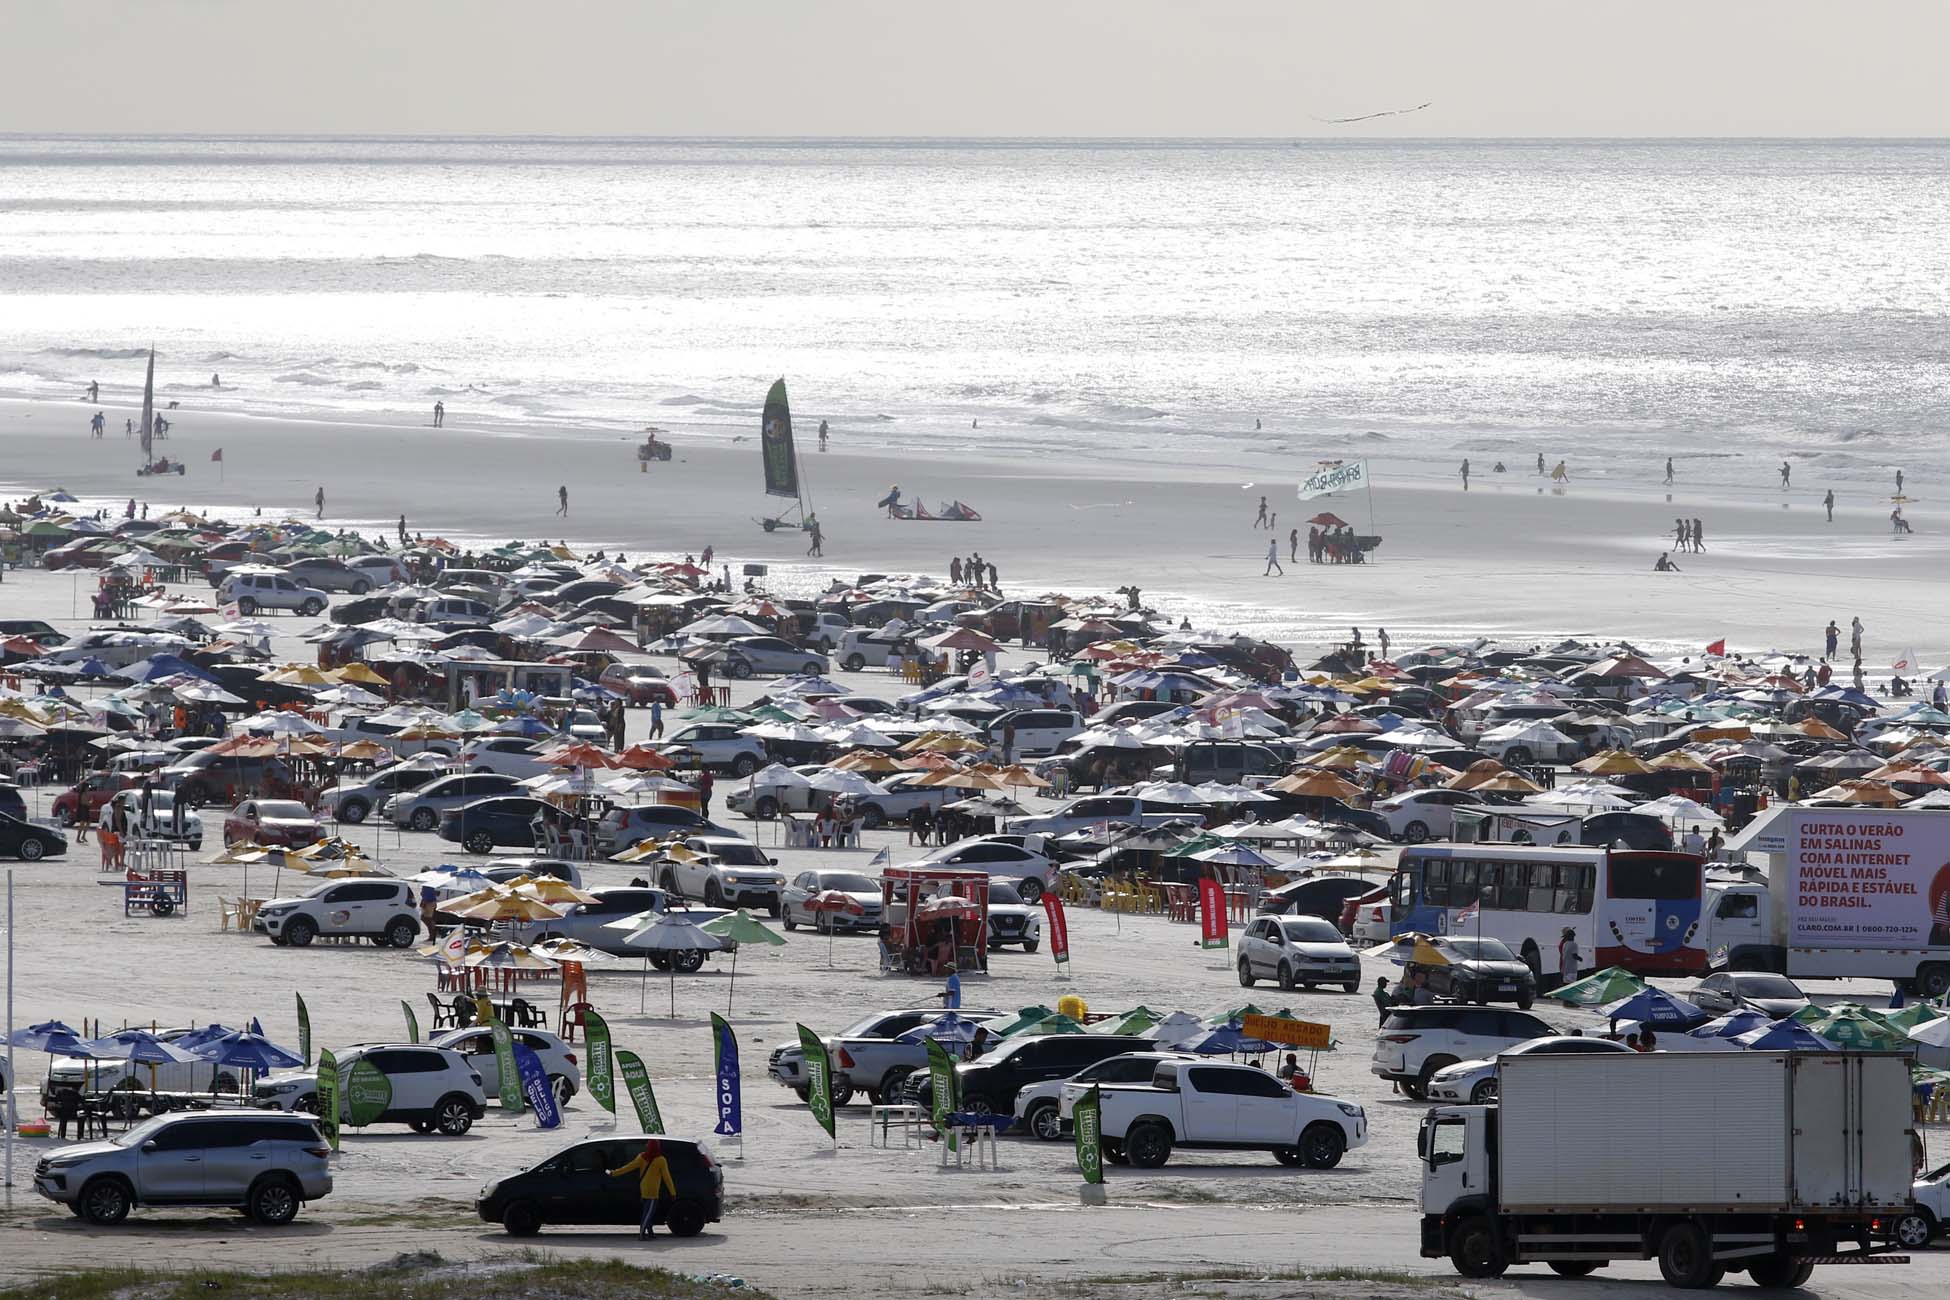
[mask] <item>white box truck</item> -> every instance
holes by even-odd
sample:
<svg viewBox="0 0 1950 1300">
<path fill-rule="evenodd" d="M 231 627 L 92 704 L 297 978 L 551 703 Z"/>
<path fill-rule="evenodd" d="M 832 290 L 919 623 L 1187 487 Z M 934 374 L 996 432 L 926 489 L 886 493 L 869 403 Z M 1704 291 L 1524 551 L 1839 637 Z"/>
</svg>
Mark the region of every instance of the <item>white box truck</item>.
<svg viewBox="0 0 1950 1300">
<path fill-rule="evenodd" d="M 1709 884 L 1703 899 L 1703 944 L 1713 967 L 1777 971 L 1798 979 L 1883 978 L 1936 999 L 1950 992 L 1950 810 L 1889 810 L 1869 808 L 1791 808 L 1775 816 L 1769 832 L 1779 846 L 1766 884 Z"/>
<path fill-rule="evenodd" d="M 1464 1277 L 1496 1277 L 1515 1264 L 1542 1263 L 1566 1277 L 1582 1276 L 1615 1259 L 1656 1259 L 1667 1283 L 1691 1289 L 1716 1285 L 1729 1270 L 1745 1270 L 1762 1287 L 1799 1287 L 1817 1264 L 1907 1263 L 1881 1244 L 1911 1207 L 1914 1141 L 1908 1058 L 1901 1053 L 1741 1053 L 1510 1056 L 1500 1059 L 1500 1100 L 1494 1106 L 1439 1107 L 1426 1113 L 1417 1140 L 1422 1166 L 1422 1256 L 1449 1258 Z"/>
</svg>

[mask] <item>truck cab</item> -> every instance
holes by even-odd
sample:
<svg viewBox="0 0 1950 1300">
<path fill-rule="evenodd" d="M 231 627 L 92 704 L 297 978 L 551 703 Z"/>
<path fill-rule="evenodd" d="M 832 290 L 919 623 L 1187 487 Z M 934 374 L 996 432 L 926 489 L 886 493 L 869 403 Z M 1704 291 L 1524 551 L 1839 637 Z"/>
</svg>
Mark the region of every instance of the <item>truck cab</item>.
<svg viewBox="0 0 1950 1300">
<path fill-rule="evenodd" d="M 1705 890 L 1702 909 L 1703 923 L 1702 946 L 1707 953 L 1709 966 L 1718 969 L 1785 971 L 1785 954 L 1775 936 L 1767 886 L 1758 884 L 1709 884 Z"/>
</svg>

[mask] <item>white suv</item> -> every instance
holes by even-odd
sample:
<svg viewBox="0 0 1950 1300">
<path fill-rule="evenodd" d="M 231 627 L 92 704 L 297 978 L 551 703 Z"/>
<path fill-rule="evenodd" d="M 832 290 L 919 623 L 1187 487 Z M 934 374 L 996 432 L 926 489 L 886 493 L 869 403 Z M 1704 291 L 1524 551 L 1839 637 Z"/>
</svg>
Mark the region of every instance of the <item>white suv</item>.
<svg viewBox="0 0 1950 1300">
<path fill-rule="evenodd" d="M 408 948 L 421 933 L 421 923 L 412 884 L 402 880 L 354 879 L 329 881 L 299 896 L 274 899 L 262 905 L 253 922 L 253 930 L 266 934 L 274 945 L 304 947 L 321 935 L 367 937 L 384 946 Z"/>
<path fill-rule="evenodd" d="M 233 571 L 224 578 L 217 591 L 219 602 L 236 604 L 241 615 L 249 617 L 262 610 L 278 609 L 295 611 L 309 617 L 319 615 L 329 604 L 329 594 L 315 587 L 304 586 L 281 574 Z"/>
<path fill-rule="evenodd" d="M 1425 1100 L 1430 1079 L 1440 1070 L 1461 1061 L 1488 1058 L 1528 1040 L 1557 1035 L 1558 1031 L 1533 1015 L 1521 1011 L 1460 1005 L 1426 1005 L 1397 1007 L 1379 1029 L 1370 1072 L 1396 1082 L 1404 1094 L 1416 1101 Z"/>
<path fill-rule="evenodd" d="M 681 897 L 702 899 L 709 907 L 763 906 L 774 918 L 780 915 L 785 879 L 775 860 L 754 844 L 732 836 L 710 835 L 689 837 L 683 844 L 691 856 L 681 861 L 675 860 L 661 867 L 658 884 L 666 891 Z"/>
<path fill-rule="evenodd" d="M 1238 973 L 1241 986 L 1251 987 L 1257 978 L 1273 978 L 1287 992 L 1301 986 L 1310 990 L 1320 984 L 1338 984 L 1348 993 L 1359 991 L 1360 960 L 1333 924 L 1315 916 L 1260 916 L 1250 923 L 1239 942 Z"/>
<path fill-rule="evenodd" d="M 559 1107 L 565 1106 L 581 1087 L 581 1078 L 577 1058 L 560 1037 L 533 1029 L 510 1027 L 514 1044 L 528 1047 L 538 1055 Z M 499 1068 L 491 1029 L 482 1025 L 449 1031 L 433 1038 L 430 1045 L 460 1052 L 481 1079 L 484 1093 L 489 1096 L 499 1096 Z"/>
<path fill-rule="evenodd" d="M 391 1089 L 389 1104 L 371 1123 L 404 1123 L 416 1133 L 462 1136 L 485 1114 L 485 1094 L 482 1078 L 459 1052 L 447 1048 L 420 1044 L 362 1045 L 337 1053 L 341 1123 L 350 1122 L 350 1096 L 345 1084 L 356 1061 L 365 1060 L 386 1077 Z M 274 1074 L 257 1082 L 253 1099 L 262 1107 L 318 1113 L 317 1070 Z"/>
</svg>

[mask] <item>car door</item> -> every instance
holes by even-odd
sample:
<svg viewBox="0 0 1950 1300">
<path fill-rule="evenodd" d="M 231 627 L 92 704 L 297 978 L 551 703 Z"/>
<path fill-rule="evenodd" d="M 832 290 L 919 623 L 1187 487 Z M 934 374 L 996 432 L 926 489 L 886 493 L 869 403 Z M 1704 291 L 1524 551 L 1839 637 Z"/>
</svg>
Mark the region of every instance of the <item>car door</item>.
<svg viewBox="0 0 1950 1300">
<path fill-rule="evenodd" d="M 499 1063 L 494 1048 L 492 1030 L 471 1031 L 464 1037 L 443 1044 L 464 1056 L 468 1065 L 480 1075 L 484 1094 L 491 1099 L 499 1093 Z"/>
<path fill-rule="evenodd" d="M 212 1198 L 233 1198 L 241 1201 L 256 1177 L 271 1164 L 275 1139 L 281 1131 L 288 1132 L 288 1128 L 277 1121 L 241 1118 L 205 1121 L 194 1126 L 203 1145 L 205 1193 Z"/>
<path fill-rule="evenodd" d="M 137 1162 L 138 1199 L 155 1204 L 178 1203 L 198 1200 L 203 1196 L 205 1187 L 205 1155 L 201 1137 L 197 1133 L 201 1120 L 165 1125 L 140 1145 Z"/>
<path fill-rule="evenodd" d="M 322 915 L 319 919 L 321 931 L 327 934 L 356 934 L 361 932 L 364 906 L 358 884 L 340 884 L 320 897 Z"/>
<path fill-rule="evenodd" d="M 1734 1003 L 1730 979 L 1723 974 L 1710 976 L 1701 982 L 1691 998 L 1702 1009 L 1721 1013 L 1732 1011 Z"/>
<path fill-rule="evenodd" d="M 1234 1090 L 1235 1141 L 1276 1144 L 1293 1142 L 1298 1135 L 1297 1104 L 1292 1089 L 1272 1075 L 1256 1069 L 1231 1069 L 1223 1072 L 1229 1076 Z"/>
</svg>

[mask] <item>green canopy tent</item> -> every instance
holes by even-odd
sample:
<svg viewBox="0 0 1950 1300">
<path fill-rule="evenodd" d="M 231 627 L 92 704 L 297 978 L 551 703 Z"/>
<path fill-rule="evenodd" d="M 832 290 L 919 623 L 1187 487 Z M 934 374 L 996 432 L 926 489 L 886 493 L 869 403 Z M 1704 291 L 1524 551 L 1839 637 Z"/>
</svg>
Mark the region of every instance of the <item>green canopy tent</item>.
<svg viewBox="0 0 1950 1300">
<path fill-rule="evenodd" d="M 1038 1005 L 1020 1008 L 1016 1016 L 1006 1021 L 985 1026 L 991 1036 L 1003 1037 L 1019 1032 L 1035 1022 L 1055 1014 L 1051 1009 Z"/>
<path fill-rule="evenodd" d="M 1087 1027 L 1087 1032 L 1115 1036 L 1138 1036 L 1159 1023 L 1165 1017 L 1141 1005 L 1121 1015 L 1112 1017 Z"/>
<path fill-rule="evenodd" d="M 1062 1034 L 1081 1034 L 1086 1032 L 1082 1024 L 1067 1016 L 1060 1014 L 1054 1014 L 1033 1021 L 1018 1031 L 1017 1036 L 1025 1037 L 1046 1036 Z"/>
<path fill-rule="evenodd" d="M 1633 974 L 1618 967 L 1611 967 L 1563 986 L 1544 995 L 1554 1000 L 1564 1001 L 1567 1005 L 1595 1006 L 1618 1001 L 1632 996 L 1646 987 L 1645 983 Z"/>
<path fill-rule="evenodd" d="M 1909 1048 L 1910 1044 L 1906 1035 L 1859 1008 L 1837 1007 L 1830 1010 L 1829 1014 L 1805 1025 L 1810 1031 L 1846 1050 L 1883 1050 Z"/>
<path fill-rule="evenodd" d="M 705 923 L 699 928 L 715 937 L 734 940 L 740 947 L 752 943 L 780 946 L 786 942 L 782 936 L 766 927 L 750 915 L 746 909 L 740 908 L 734 912 Z M 738 949 L 733 948 L 730 981 L 727 1000 L 727 1012 L 731 1011 L 732 999 L 735 994 L 735 980 Z"/>
<path fill-rule="evenodd" d="M 1924 1002 L 1914 1002 L 1901 1009 L 1882 1016 L 1884 1022 L 1905 1033 L 1919 1025 L 1942 1017 L 1944 1013 Z"/>
</svg>

